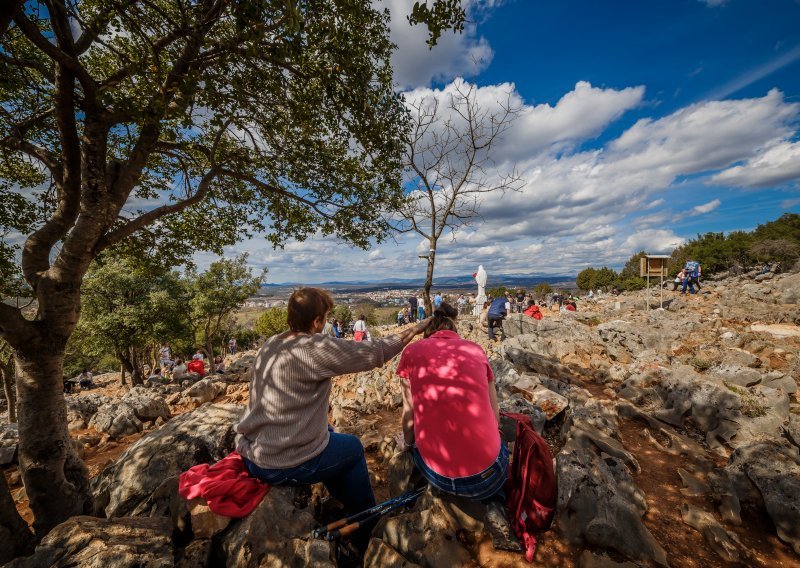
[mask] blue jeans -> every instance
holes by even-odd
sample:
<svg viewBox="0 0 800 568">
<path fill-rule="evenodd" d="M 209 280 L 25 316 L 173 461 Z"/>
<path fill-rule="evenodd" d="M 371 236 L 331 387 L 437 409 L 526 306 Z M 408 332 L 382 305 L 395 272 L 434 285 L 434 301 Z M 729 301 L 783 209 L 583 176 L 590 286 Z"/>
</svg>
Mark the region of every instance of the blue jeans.
<svg viewBox="0 0 800 568">
<path fill-rule="evenodd" d="M 376 504 L 368 472 L 363 446 L 357 437 L 350 435 L 330 432 L 329 443 L 322 453 L 302 464 L 291 468 L 273 469 L 262 468 L 245 458 L 244 462 L 250 474 L 272 485 L 302 485 L 322 482 L 330 494 L 344 505 L 349 516 L 372 507 Z"/>
<path fill-rule="evenodd" d="M 494 337 L 494 330 L 497 328 L 500 332 L 501 340 L 505 340 L 505 333 L 503 327 L 503 317 L 492 316 L 488 316 L 487 321 L 488 319 L 488 338 L 493 341 Z"/>
<path fill-rule="evenodd" d="M 485 470 L 477 474 L 465 477 L 453 478 L 443 476 L 434 471 L 427 465 L 416 447 L 412 447 L 412 457 L 416 467 L 428 481 L 430 485 L 444 492 L 476 501 L 483 501 L 501 492 L 508 477 L 509 453 L 506 445 L 501 442 L 499 455 L 495 461 Z"/>
<path fill-rule="evenodd" d="M 685 294 L 687 286 L 689 287 L 690 291 L 691 294 L 695 294 L 696 292 L 693 285 L 693 280 L 692 278 L 687 276 L 683 281 L 681 293 Z"/>
</svg>

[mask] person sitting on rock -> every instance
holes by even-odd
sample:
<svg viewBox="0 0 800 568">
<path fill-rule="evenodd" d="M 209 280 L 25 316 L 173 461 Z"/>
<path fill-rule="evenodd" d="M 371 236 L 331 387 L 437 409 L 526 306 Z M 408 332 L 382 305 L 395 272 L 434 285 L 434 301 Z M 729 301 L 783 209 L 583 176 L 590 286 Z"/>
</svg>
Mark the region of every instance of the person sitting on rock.
<svg viewBox="0 0 800 568">
<path fill-rule="evenodd" d="M 217 355 L 214 360 L 213 371 L 218 374 L 225 374 L 226 367 L 223 359 L 221 356 Z"/>
<path fill-rule="evenodd" d="M 156 383 L 161 383 L 165 381 L 162 375 L 162 369 L 159 367 L 154 370 L 147 378 L 148 381 Z"/>
<path fill-rule="evenodd" d="M 194 373 L 198 374 L 201 378 L 205 376 L 205 365 L 203 360 L 193 358 L 189 363 L 187 367 L 189 373 Z"/>
<path fill-rule="evenodd" d="M 84 368 L 82 372 L 78 377 L 78 382 L 81 389 L 90 389 L 94 386 L 93 383 L 93 376 L 91 372 Z"/>
<path fill-rule="evenodd" d="M 528 307 L 523 311 L 523 315 L 526 315 L 533 318 L 537 320 L 542 320 L 543 316 L 539 308 L 534 300 L 528 300 Z"/>
<path fill-rule="evenodd" d="M 236 428 L 236 447 L 250 473 L 272 485 L 298 485 L 322 482 L 332 496 L 343 504 L 349 516 L 374 506 L 375 501 L 362 444 L 356 436 L 337 433 L 327 424 L 332 377 L 371 370 L 386 363 L 427 326 L 429 320 L 375 341 L 340 341 L 321 333 L 334 302 L 328 292 L 317 288 L 299 288 L 289 298 L 287 318 L 290 330 L 270 337 L 260 349 L 256 357 L 247 410 Z M 355 534 L 354 542 L 363 553 L 368 543 L 373 522 Z"/>
<path fill-rule="evenodd" d="M 424 339 L 411 345 L 404 350 L 397 369 L 401 382 L 403 401 L 402 424 L 404 441 L 418 470 L 432 486 L 444 492 L 474 500 L 486 500 L 500 492 L 507 478 L 509 453 L 499 434 L 499 409 L 493 374 L 485 352 L 478 344 L 462 339 L 456 331 L 457 309 L 444 302 L 434 313 L 433 319 L 424 334 Z"/>
<path fill-rule="evenodd" d="M 179 381 L 185 377 L 188 371 L 187 366 L 181 358 L 177 358 L 175 364 L 172 370 L 172 380 Z"/>
</svg>

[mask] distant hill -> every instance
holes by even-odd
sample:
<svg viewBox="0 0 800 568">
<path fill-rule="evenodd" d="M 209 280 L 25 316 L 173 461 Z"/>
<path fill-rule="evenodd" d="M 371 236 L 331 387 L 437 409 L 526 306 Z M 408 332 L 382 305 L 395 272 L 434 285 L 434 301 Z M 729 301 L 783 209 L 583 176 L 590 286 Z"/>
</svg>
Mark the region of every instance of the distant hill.
<svg viewBox="0 0 800 568">
<path fill-rule="evenodd" d="M 312 282 L 291 282 L 262 284 L 262 287 L 274 288 L 279 287 L 294 287 L 302 285 L 310 285 L 333 289 L 359 291 L 383 288 L 393 288 L 400 289 L 421 288 L 424 284 L 424 278 L 386 278 L 388 279 Z M 530 288 L 547 281 L 550 285 L 567 287 L 574 286 L 575 275 L 554 275 L 538 276 L 526 274 L 489 274 L 487 288 L 500 286 Z M 468 288 L 476 286 L 474 279 L 471 275 L 460 275 L 438 277 L 434 279 L 433 288 Z"/>
</svg>

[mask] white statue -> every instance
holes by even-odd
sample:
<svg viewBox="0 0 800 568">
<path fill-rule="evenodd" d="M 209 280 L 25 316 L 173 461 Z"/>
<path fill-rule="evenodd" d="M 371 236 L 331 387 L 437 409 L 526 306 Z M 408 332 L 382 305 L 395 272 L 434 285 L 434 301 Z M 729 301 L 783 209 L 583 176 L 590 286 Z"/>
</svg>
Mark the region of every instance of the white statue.
<svg viewBox="0 0 800 568">
<path fill-rule="evenodd" d="M 487 281 L 487 274 L 482 265 L 480 265 L 477 272 L 472 275 L 474 277 L 478 286 L 478 293 L 475 301 L 475 305 L 473 315 L 479 316 L 483 308 L 483 304 L 486 302 L 485 288 Z"/>
</svg>

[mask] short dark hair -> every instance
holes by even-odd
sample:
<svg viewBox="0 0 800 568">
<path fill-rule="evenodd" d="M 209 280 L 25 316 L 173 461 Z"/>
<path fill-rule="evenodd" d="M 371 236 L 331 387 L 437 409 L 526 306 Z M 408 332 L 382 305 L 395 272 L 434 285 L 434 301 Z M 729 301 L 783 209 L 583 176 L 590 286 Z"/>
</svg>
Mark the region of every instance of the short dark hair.
<svg viewBox="0 0 800 568">
<path fill-rule="evenodd" d="M 334 303 L 330 294 L 326 291 L 318 288 L 307 287 L 295 290 L 289 299 L 287 321 L 291 330 L 297 332 L 306 332 L 310 331 L 315 320 L 326 315 L 333 307 Z"/>
<path fill-rule="evenodd" d="M 444 301 L 435 311 L 432 319 L 424 331 L 424 338 L 427 338 L 438 331 L 444 330 L 457 331 L 457 327 L 455 321 L 457 317 L 458 313 L 457 309 Z"/>
</svg>

